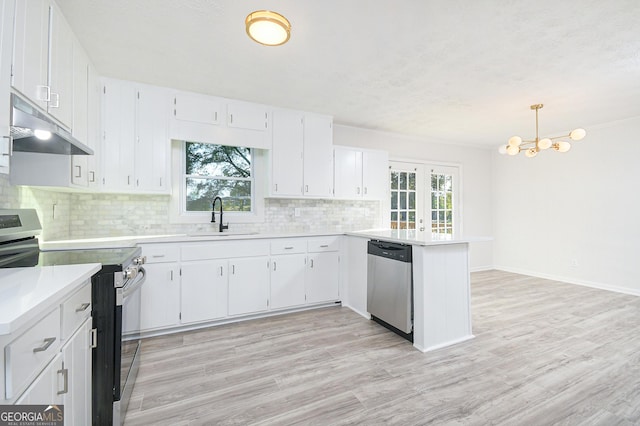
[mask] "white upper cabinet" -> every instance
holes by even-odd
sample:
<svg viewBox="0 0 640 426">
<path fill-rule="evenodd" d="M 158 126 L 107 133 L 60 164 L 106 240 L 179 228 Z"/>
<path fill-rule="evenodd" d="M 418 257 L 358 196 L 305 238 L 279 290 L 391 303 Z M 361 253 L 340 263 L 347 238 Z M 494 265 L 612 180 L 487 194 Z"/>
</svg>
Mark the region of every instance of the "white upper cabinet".
<svg viewBox="0 0 640 426">
<path fill-rule="evenodd" d="M 227 106 L 227 124 L 229 127 L 243 129 L 261 131 L 266 131 L 268 127 L 268 110 L 266 106 L 244 102 L 230 101 Z"/>
<path fill-rule="evenodd" d="M 334 189 L 336 198 L 351 199 L 383 200 L 387 198 L 388 188 L 388 153 L 384 151 L 370 150 L 340 146 L 334 146 Z"/>
<path fill-rule="evenodd" d="M 172 91 L 171 105 L 173 110 L 170 115 L 169 134 L 170 139 L 220 144 L 231 146 L 240 146 L 263 149 L 271 149 L 270 115 L 269 108 L 263 105 L 231 100 L 223 98 L 188 92 Z"/>
<path fill-rule="evenodd" d="M 133 83 L 114 80 L 103 80 L 102 103 L 102 124 L 103 130 L 102 151 L 102 181 L 103 189 L 117 191 L 134 189 L 135 120 L 136 104 L 136 89 Z"/>
<path fill-rule="evenodd" d="M 87 144 L 89 137 L 89 79 L 88 75 L 89 69 L 89 60 L 87 56 L 81 48 L 77 40 L 74 40 L 73 61 L 73 110 L 72 135 L 77 139 Z M 72 183 L 80 186 L 89 186 L 88 156 L 84 155 L 77 155 L 72 157 Z"/>
<path fill-rule="evenodd" d="M 143 85 L 138 85 L 136 96 L 136 137 L 135 160 L 135 190 L 148 191 L 168 192 L 169 183 L 168 179 L 170 142 L 168 138 L 168 126 L 169 110 L 168 105 L 169 93 L 166 89 Z"/>
<path fill-rule="evenodd" d="M 50 90 L 48 84 L 49 45 L 49 0 L 21 0 L 16 2 L 14 37 L 14 48 L 12 78 L 12 86 L 37 105 L 46 110 L 47 104 L 50 99 Z"/>
<path fill-rule="evenodd" d="M 333 150 L 332 146 L 333 136 L 332 121 L 331 117 L 297 111 L 276 109 L 273 113 L 273 146 L 271 152 L 271 172 L 270 195 L 280 197 L 298 197 L 333 198 Z"/>
<path fill-rule="evenodd" d="M 303 189 L 303 148 L 304 126 L 304 113 L 290 110 L 274 110 L 273 115 L 273 136 L 271 156 L 271 194 L 281 196 L 301 196 Z"/>
<path fill-rule="evenodd" d="M 116 192 L 165 193 L 169 191 L 169 154 L 170 144 L 167 133 L 169 93 L 166 89 L 118 80 L 104 79 L 103 86 L 102 119 L 103 128 L 102 161 L 102 181 L 104 191 Z"/>
<path fill-rule="evenodd" d="M 0 0 L 0 99 L 8 99 L 11 82 L 11 72 L 13 45 L 13 34 L 15 10 L 15 0 Z M 10 110 L 8 101 L 0 104 L 0 173 L 9 173 L 10 145 L 10 131 L 9 127 L 10 119 Z"/>
<path fill-rule="evenodd" d="M 303 157 L 304 161 L 304 195 L 318 197 L 332 197 L 333 193 L 333 130 L 332 117 L 305 113 L 304 130 Z"/>
<path fill-rule="evenodd" d="M 198 123 L 218 125 L 222 116 L 223 104 L 217 99 L 209 96 L 183 93 L 178 93 L 174 95 L 173 104 L 174 113 L 175 120 Z"/>
<path fill-rule="evenodd" d="M 73 118 L 73 85 L 74 81 L 73 72 L 73 34 L 69 26 L 57 5 L 52 1 L 50 11 L 51 16 L 50 22 L 49 78 L 48 79 L 50 90 L 50 100 L 48 103 L 48 112 L 66 126 L 71 129 Z"/>
</svg>

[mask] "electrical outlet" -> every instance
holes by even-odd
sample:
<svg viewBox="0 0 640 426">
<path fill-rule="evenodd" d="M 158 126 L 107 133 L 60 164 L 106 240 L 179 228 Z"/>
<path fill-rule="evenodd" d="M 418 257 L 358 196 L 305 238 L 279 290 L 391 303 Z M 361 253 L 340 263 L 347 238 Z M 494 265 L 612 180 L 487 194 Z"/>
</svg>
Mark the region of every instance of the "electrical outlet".
<svg viewBox="0 0 640 426">
<path fill-rule="evenodd" d="M 579 265 L 578 259 L 574 258 L 572 258 L 570 263 L 572 268 L 577 268 Z"/>
</svg>

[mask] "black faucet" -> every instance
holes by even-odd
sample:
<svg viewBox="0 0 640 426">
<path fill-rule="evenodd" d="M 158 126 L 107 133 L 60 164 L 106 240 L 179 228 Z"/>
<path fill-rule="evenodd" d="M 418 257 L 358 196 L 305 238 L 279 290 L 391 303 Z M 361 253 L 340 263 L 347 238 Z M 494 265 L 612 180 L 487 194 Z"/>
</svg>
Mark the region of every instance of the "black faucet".
<svg viewBox="0 0 640 426">
<path fill-rule="evenodd" d="M 216 201 L 220 200 L 220 211 L 219 213 L 220 217 L 219 232 L 223 232 L 223 230 L 228 229 L 228 225 L 223 225 L 223 204 L 222 199 L 218 196 L 216 196 L 213 201 L 212 204 L 212 216 L 211 223 L 215 223 L 216 222 L 215 217 L 215 209 Z"/>
</svg>

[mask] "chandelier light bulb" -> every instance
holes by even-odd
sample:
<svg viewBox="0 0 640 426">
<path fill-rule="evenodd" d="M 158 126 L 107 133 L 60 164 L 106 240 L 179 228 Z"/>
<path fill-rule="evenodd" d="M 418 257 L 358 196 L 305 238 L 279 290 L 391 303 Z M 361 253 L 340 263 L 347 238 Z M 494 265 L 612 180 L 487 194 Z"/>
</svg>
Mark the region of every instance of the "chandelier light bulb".
<svg viewBox="0 0 640 426">
<path fill-rule="evenodd" d="M 569 151 L 571 147 L 570 143 L 565 141 L 559 141 L 554 145 L 554 149 L 559 152 L 563 153 Z"/>
<path fill-rule="evenodd" d="M 536 156 L 538 152 L 537 152 L 535 148 L 530 148 L 525 151 L 525 156 L 529 158 L 532 158 Z"/>
<path fill-rule="evenodd" d="M 569 136 L 572 140 L 577 141 L 581 140 L 582 139 L 586 136 L 586 132 L 585 130 L 581 128 L 577 128 L 572 131 L 571 132 Z"/>
<path fill-rule="evenodd" d="M 507 154 L 507 151 L 508 145 L 500 145 L 498 149 L 498 152 L 503 155 Z"/>
<path fill-rule="evenodd" d="M 522 138 L 518 136 L 514 136 L 509 139 L 508 144 L 510 146 L 516 147 L 520 146 L 522 142 Z"/>
<path fill-rule="evenodd" d="M 518 146 L 510 145 L 506 148 L 506 150 L 507 154 L 512 156 L 516 155 L 520 152 L 520 148 Z"/>
<path fill-rule="evenodd" d="M 547 138 L 544 138 L 540 140 L 537 145 L 539 149 L 544 150 L 549 148 L 552 146 L 552 142 L 551 139 Z"/>
</svg>

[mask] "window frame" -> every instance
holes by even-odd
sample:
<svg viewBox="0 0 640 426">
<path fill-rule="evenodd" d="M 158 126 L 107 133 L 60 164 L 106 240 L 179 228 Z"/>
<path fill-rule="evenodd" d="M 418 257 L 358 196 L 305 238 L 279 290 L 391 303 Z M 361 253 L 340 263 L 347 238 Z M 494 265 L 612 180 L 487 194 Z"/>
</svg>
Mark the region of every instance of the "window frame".
<svg viewBox="0 0 640 426">
<path fill-rule="evenodd" d="M 172 190 L 170 212 L 170 223 L 182 223 L 209 224 L 211 220 L 211 211 L 186 211 L 186 178 L 199 176 L 186 174 L 186 142 L 202 143 L 197 141 L 172 140 L 171 150 L 172 154 Z M 265 192 L 264 185 L 258 184 L 267 178 L 267 151 L 251 147 L 245 147 L 250 149 L 252 154 L 251 169 L 251 178 L 231 178 L 229 179 L 250 181 L 252 190 L 251 199 L 252 208 L 250 212 L 224 211 L 225 223 L 247 223 L 264 222 L 264 198 Z M 214 179 L 226 179 L 224 177 Z"/>
</svg>

